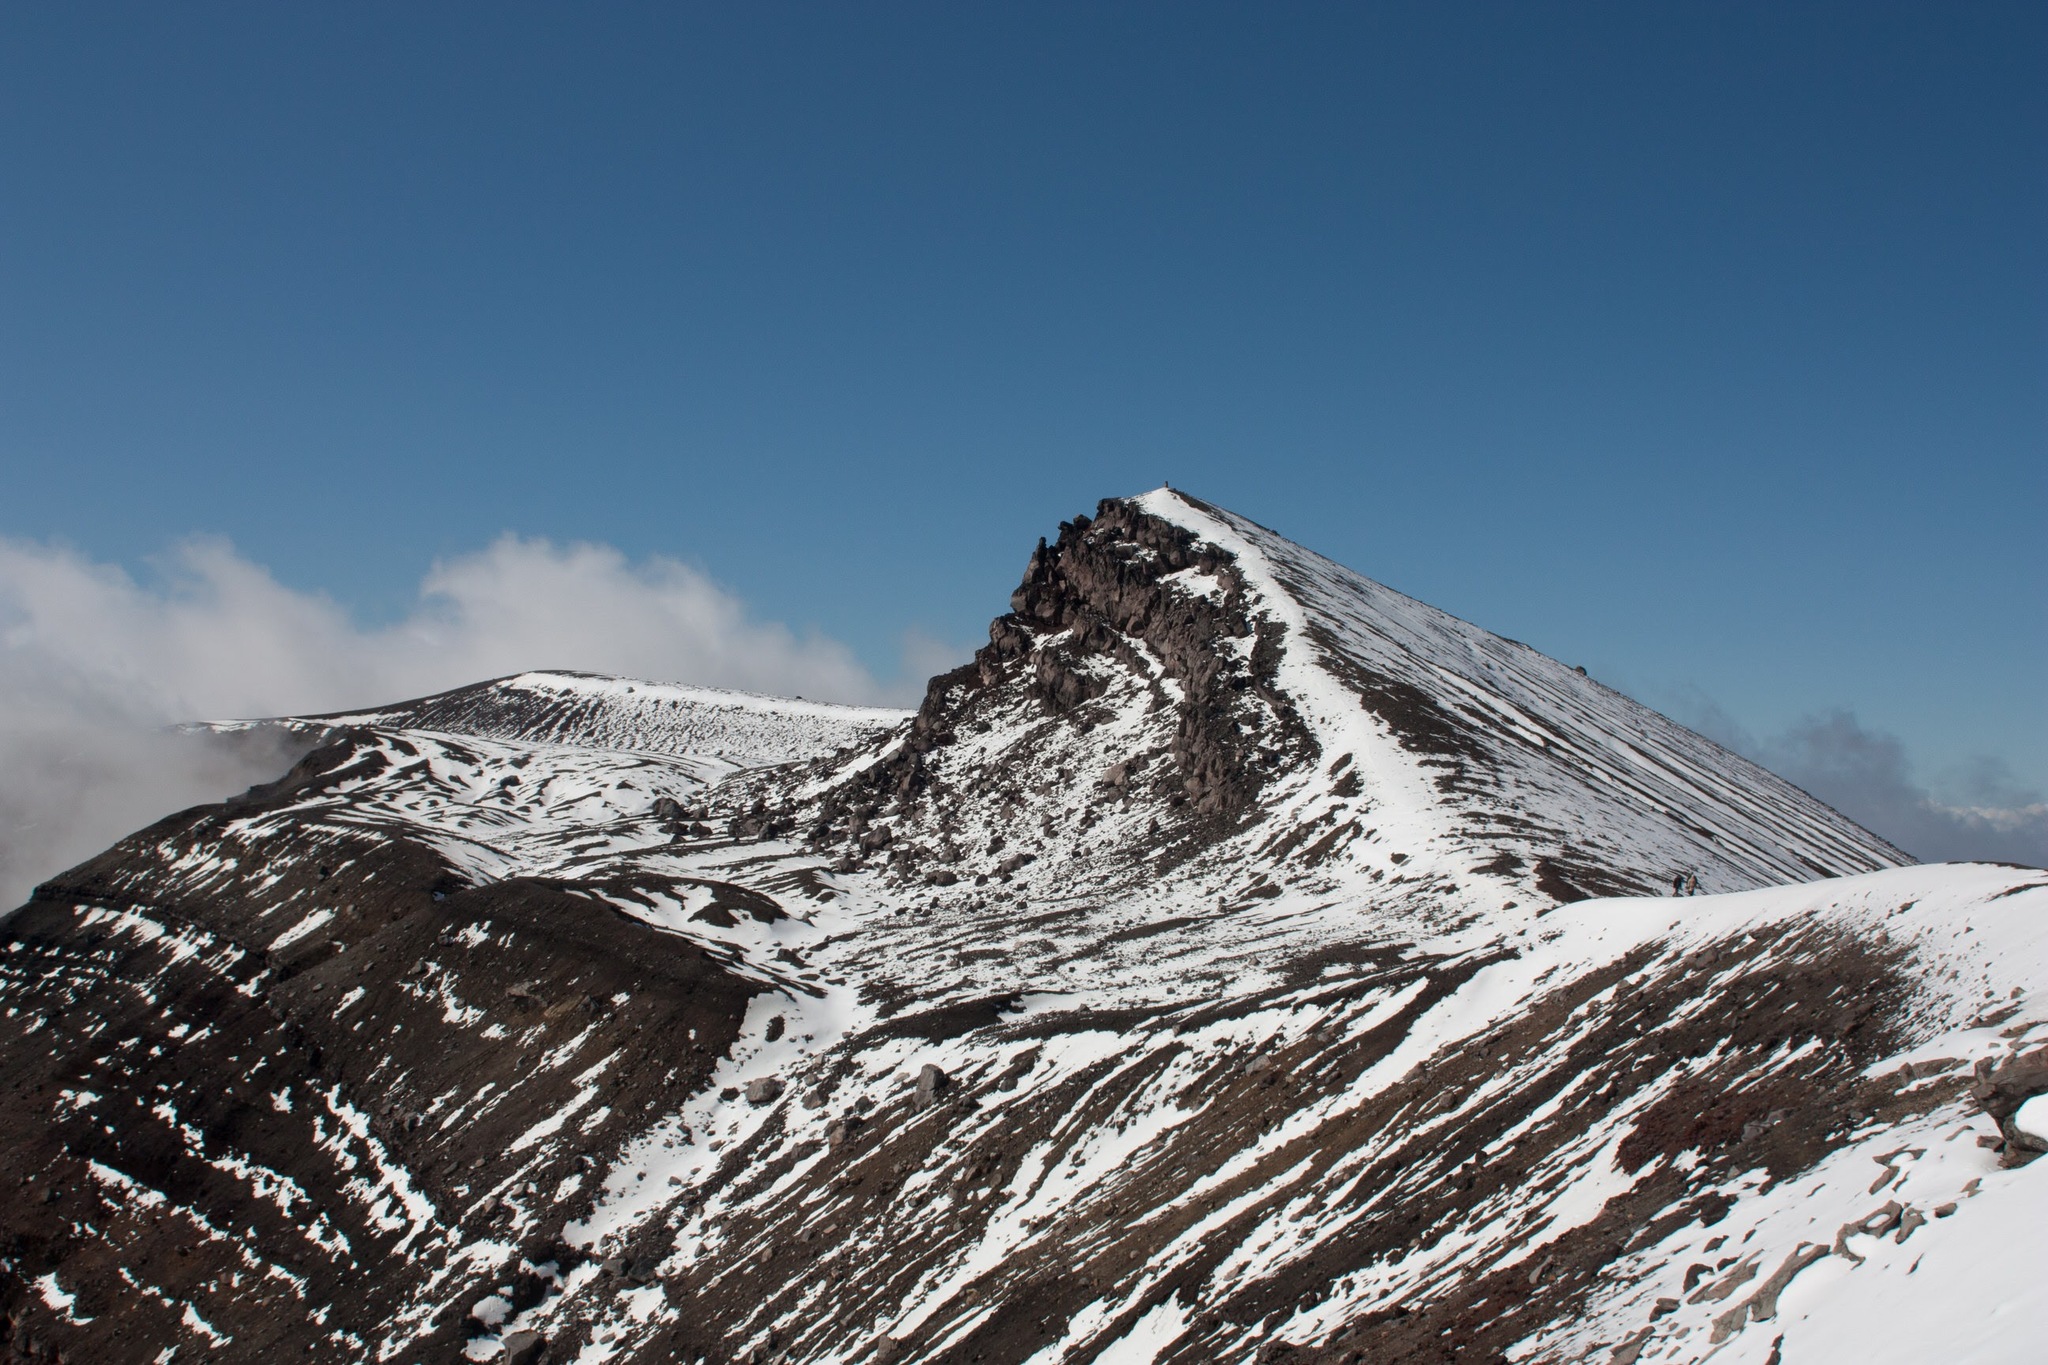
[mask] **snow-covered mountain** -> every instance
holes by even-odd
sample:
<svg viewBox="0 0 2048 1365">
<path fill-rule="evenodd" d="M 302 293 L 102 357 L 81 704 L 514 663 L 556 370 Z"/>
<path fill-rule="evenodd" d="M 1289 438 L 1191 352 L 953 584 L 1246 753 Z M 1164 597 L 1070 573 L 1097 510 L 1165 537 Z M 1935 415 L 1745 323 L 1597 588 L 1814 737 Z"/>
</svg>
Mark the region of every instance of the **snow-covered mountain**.
<svg viewBox="0 0 2048 1365">
<path fill-rule="evenodd" d="M 1106 504 L 1041 545 L 988 646 L 907 715 L 569 674 L 528 674 L 372 712 L 288 721 L 320 744 L 279 783 L 168 819 L 47 885 L 6 926 L 0 1056 L 14 1101 L 0 1114 L 7 1350 L 31 1359 L 230 1359 L 863 1361 L 2023 1361 L 2040 1355 L 2047 1141 L 2048 873 L 2005 866 L 1920 866 L 1797 789 L 1557 662 L 1392 592 L 1228 513 L 1167 490 Z"/>
<path fill-rule="evenodd" d="M 503 678 L 367 712 L 297 718 L 300 727 L 365 727 L 440 731 L 484 738 L 618 751 L 644 751 L 718 762 L 728 770 L 789 762 L 878 738 L 908 719 L 902 711 L 815 703 L 723 690 L 565 672 L 537 672 Z"/>
</svg>

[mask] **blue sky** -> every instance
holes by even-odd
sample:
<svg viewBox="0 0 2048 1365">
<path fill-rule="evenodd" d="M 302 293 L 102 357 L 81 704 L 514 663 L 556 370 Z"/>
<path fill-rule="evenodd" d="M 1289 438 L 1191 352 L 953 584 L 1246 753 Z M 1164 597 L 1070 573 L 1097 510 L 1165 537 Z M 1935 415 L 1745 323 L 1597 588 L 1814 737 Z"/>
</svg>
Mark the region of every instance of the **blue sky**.
<svg viewBox="0 0 2048 1365">
<path fill-rule="evenodd" d="M 1771 738 L 1838 710 L 1900 744 L 1918 778 L 1960 793 L 1994 759 L 2022 789 L 2048 786 L 2044 341 L 2048 343 L 2048 8 L 1856 5 L 8 6 L 0 25 L 0 533 L 140 574 L 184 537 L 217 534 L 292 589 L 327 594 L 367 627 L 405 616 L 433 562 L 476 555 L 506 531 L 695 564 L 763 618 L 845 641 L 877 676 L 897 672 L 907 630 L 965 652 L 1002 605 L 1035 538 L 1097 499 L 1173 481 L 1423 599 L 1556 655 L 1679 715 Z"/>
</svg>

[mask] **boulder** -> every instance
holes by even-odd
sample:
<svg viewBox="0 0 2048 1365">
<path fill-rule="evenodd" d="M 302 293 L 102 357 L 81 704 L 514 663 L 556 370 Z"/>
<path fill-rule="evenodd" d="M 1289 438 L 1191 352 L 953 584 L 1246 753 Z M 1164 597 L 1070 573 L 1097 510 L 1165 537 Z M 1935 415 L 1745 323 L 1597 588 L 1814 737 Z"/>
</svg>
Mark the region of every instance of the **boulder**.
<svg viewBox="0 0 2048 1365">
<path fill-rule="evenodd" d="M 498 1359 L 501 1365 L 538 1365 L 545 1358 L 546 1340 L 541 1333 L 529 1330 L 512 1332 L 503 1339 L 501 1353 Z"/>
<path fill-rule="evenodd" d="M 2005 1144 L 2005 1165 L 2024 1164 L 2048 1149 L 2048 1046 L 1994 1064 L 1988 1058 L 1978 1061 L 1970 1091 L 1985 1113 L 1997 1122 Z M 2028 1116 L 2023 1124 L 2020 1117 L 2023 1112 Z"/>
<path fill-rule="evenodd" d="M 1996 1119 L 2005 1120 L 2027 1099 L 2048 1092 L 2048 1046 L 1996 1063 L 1984 1058 L 1978 1062 L 1973 1079 L 1972 1094 Z"/>
<path fill-rule="evenodd" d="M 940 1097 L 952 1084 L 950 1079 L 938 1066 L 927 1063 L 921 1067 L 916 1080 L 916 1099 L 919 1107 L 929 1107 L 937 1103 Z"/>
<path fill-rule="evenodd" d="M 761 1077 L 748 1082 L 744 1092 L 747 1102 L 756 1106 L 772 1103 L 781 1096 L 784 1090 L 784 1083 L 774 1077 Z"/>
</svg>

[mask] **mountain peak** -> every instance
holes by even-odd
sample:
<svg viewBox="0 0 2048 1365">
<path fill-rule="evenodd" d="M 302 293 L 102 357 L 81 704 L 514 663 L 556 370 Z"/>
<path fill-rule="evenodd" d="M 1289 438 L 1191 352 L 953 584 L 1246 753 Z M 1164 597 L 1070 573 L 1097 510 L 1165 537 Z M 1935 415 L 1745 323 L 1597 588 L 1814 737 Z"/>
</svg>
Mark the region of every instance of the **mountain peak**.
<svg viewBox="0 0 2048 1365">
<path fill-rule="evenodd" d="M 819 828 L 856 841 L 885 807 L 899 813 L 903 832 L 930 836 L 893 846 L 907 875 L 920 875 L 918 849 L 969 849 L 1001 828 L 1038 826 L 1052 845 L 1078 799 L 1089 845 L 1123 855 L 1096 859 L 1107 875 L 1209 855 L 1254 863 L 1274 883 L 1338 888 L 1354 876 L 1468 887 L 1474 910 L 1485 901 L 1659 893 L 1683 876 L 1716 891 L 1904 866 L 1909 857 L 1769 772 L 1553 659 L 1412 599 L 1189 494 L 1166 488 L 1104 503 L 1040 543 L 987 644 L 968 666 L 934 679 L 905 739 L 824 799 Z M 986 810 L 991 761 L 1011 778 Z M 944 866 L 985 874 L 969 851 Z M 1001 862 L 1017 858 L 1015 839 L 1004 838 Z"/>
</svg>

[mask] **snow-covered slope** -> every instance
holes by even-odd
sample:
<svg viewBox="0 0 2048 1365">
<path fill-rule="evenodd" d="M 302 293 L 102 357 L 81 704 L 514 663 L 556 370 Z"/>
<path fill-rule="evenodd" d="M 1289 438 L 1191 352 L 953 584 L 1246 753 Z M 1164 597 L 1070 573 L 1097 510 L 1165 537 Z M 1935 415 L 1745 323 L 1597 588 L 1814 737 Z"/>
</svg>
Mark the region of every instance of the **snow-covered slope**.
<svg viewBox="0 0 2048 1365">
<path fill-rule="evenodd" d="M 1136 501 L 1137 506 L 1229 552 L 1246 585 L 1249 611 L 1270 614 L 1287 627 L 1279 683 L 1299 704 L 1325 751 L 1369 750 L 1380 764 L 1431 767 L 1433 839 L 1483 855 L 1508 847 L 1603 883 L 1628 882 L 1641 891 L 1666 890 L 1675 871 L 1691 871 L 1711 890 L 1904 865 L 1910 858 L 1769 772 L 1550 658 L 1388 589 L 1236 516 L 1163 489 Z"/>
<path fill-rule="evenodd" d="M 935 681 L 915 717 L 827 712 L 796 734 L 787 705 L 540 674 L 321 724 L 328 741 L 279 784 L 162 823 L 40 890 L 0 953 L 1 1057 L 22 1104 L 0 1115 L 11 1337 L 111 1361 L 186 1349 L 232 1359 L 1191 1362 L 2032 1360 L 2038 1353 L 2041 1167 L 2027 1100 L 2048 1090 L 2048 873 L 1998 866 L 1919 867 L 1810 798 L 1563 666 L 1372 584 L 1231 515 L 1164 491 L 1080 518 L 1040 551 L 976 662 Z M 1680 871 L 1721 894 L 1596 896 L 1588 891 L 1665 890 Z"/>
<path fill-rule="evenodd" d="M 763 696 L 741 692 L 567 672 L 535 672 L 494 680 L 367 712 L 296 718 L 299 724 L 374 726 L 614 750 L 647 751 L 721 761 L 733 767 L 753 767 L 807 758 L 866 741 L 905 722 L 907 714 L 885 708 L 856 707 Z"/>
</svg>

